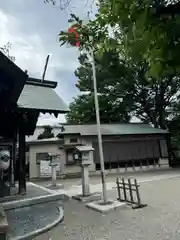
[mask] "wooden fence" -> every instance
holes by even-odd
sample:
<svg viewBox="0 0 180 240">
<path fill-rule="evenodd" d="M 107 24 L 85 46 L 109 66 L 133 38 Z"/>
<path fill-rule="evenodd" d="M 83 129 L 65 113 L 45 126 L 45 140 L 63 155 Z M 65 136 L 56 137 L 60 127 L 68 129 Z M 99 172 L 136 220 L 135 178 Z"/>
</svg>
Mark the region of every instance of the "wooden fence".
<svg viewBox="0 0 180 240">
<path fill-rule="evenodd" d="M 121 179 L 117 177 L 117 182 L 116 180 L 117 188 L 118 198 L 116 199 L 122 202 L 126 202 L 133 205 L 132 206 L 133 209 L 138 208 L 142 208 L 148 205 L 145 204 L 142 204 L 141 202 L 139 190 L 140 185 L 138 184 L 136 179 L 128 179 L 126 183 L 124 178 L 121 178 Z"/>
</svg>

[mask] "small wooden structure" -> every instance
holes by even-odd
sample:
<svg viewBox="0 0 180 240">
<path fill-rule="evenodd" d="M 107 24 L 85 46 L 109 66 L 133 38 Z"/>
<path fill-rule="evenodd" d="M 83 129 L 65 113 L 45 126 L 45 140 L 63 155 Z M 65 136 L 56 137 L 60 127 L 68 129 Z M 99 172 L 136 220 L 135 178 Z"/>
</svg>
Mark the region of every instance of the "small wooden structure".
<svg viewBox="0 0 180 240">
<path fill-rule="evenodd" d="M 119 179 L 118 177 L 116 183 L 117 185 L 117 190 L 118 196 L 117 200 L 121 201 L 122 202 L 126 202 L 132 204 L 132 208 L 134 209 L 138 208 L 142 208 L 148 205 L 145 204 L 142 204 L 141 202 L 139 190 L 140 184 L 139 186 L 136 179 L 128 179 L 126 183 L 124 178 Z"/>
<path fill-rule="evenodd" d="M 36 124 L 40 113 L 48 113 L 53 114 L 57 117 L 59 113 L 65 113 L 68 111 L 66 106 L 62 100 L 53 89 L 57 87 L 57 82 L 48 81 L 37 79 L 29 78 L 27 74 L 18 67 L 0 51 L 0 146 L 7 146 L 10 148 L 11 156 L 11 160 L 6 179 L 11 185 L 14 180 L 14 173 L 17 172 L 15 177 L 19 184 L 19 193 L 21 194 L 26 193 L 26 174 L 25 151 L 25 137 L 33 134 L 36 127 Z M 17 144 L 18 142 L 18 153 L 16 158 Z"/>
</svg>

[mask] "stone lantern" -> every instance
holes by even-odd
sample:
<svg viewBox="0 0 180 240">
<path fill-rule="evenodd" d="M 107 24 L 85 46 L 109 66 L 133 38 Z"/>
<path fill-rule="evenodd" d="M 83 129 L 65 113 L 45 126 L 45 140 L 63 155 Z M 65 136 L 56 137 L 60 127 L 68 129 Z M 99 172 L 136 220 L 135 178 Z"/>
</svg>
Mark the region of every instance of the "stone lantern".
<svg viewBox="0 0 180 240">
<path fill-rule="evenodd" d="M 61 155 L 57 154 L 48 153 L 49 159 L 50 161 L 49 166 L 51 166 L 52 174 L 52 182 L 51 187 L 56 187 L 57 185 L 56 186 L 57 171 L 57 166 L 58 166 L 57 162 L 57 158 L 61 157 L 59 156 Z"/>
<path fill-rule="evenodd" d="M 73 157 L 74 155 L 74 159 L 77 163 L 77 164 L 81 166 L 82 184 L 82 194 L 75 196 L 73 196 L 73 198 L 84 202 L 86 201 L 86 202 L 88 201 L 100 199 L 100 197 L 101 197 L 99 193 L 93 193 L 95 194 L 90 193 L 89 174 L 89 167 L 92 163 L 93 165 L 93 159 L 91 154 L 94 149 L 90 146 L 77 146 L 75 151 L 74 152 Z"/>
</svg>

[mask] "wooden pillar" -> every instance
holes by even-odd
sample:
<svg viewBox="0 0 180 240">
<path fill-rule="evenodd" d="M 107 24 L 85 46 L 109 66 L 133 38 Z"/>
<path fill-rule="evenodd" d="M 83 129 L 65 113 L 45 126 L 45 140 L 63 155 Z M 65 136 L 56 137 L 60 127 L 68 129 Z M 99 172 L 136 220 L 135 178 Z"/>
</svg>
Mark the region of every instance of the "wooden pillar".
<svg viewBox="0 0 180 240">
<path fill-rule="evenodd" d="M 12 181 L 12 168 L 13 162 L 12 149 L 12 143 L 9 147 L 10 153 L 10 165 L 8 171 L 8 180 L 11 187 Z"/>
<path fill-rule="evenodd" d="M 157 140 L 159 151 L 159 155 L 161 159 L 162 157 L 162 153 L 161 144 L 161 140 Z"/>
<path fill-rule="evenodd" d="M 172 167 L 173 163 L 172 164 L 173 157 L 172 153 L 174 152 L 172 152 L 171 139 L 170 134 L 167 134 L 166 138 L 167 148 L 168 154 L 169 166 Z"/>
<path fill-rule="evenodd" d="M 12 186 L 15 186 L 15 173 L 16 159 L 16 135 L 15 135 L 13 140 L 12 147 L 12 177 L 11 178 L 12 182 Z"/>
<path fill-rule="evenodd" d="M 23 127 L 22 128 L 20 125 L 18 134 L 19 150 L 19 174 L 18 178 L 19 184 L 19 194 L 25 194 L 26 192 L 26 167 L 25 150 L 25 135 Z"/>
</svg>

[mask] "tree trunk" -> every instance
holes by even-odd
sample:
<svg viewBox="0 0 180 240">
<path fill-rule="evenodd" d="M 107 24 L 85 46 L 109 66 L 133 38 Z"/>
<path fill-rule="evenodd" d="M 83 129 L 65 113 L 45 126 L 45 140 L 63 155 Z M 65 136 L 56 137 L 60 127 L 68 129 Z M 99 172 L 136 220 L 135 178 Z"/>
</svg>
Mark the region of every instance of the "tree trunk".
<svg viewBox="0 0 180 240">
<path fill-rule="evenodd" d="M 166 129 L 165 120 L 165 97 L 164 99 L 165 91 L 165 87 L 163 83 L 160 86 L 159 96 L 158 100 L 158 104 L 159 118 L 159 125 L 162 129 Z"/>
<path fill-rule="evenodd" d="M 165 118 L 165 111 L 163 106 L 159 114 L 159 124 L 160 128 L 165 129 L 166 129 Z"/>
</svg>

